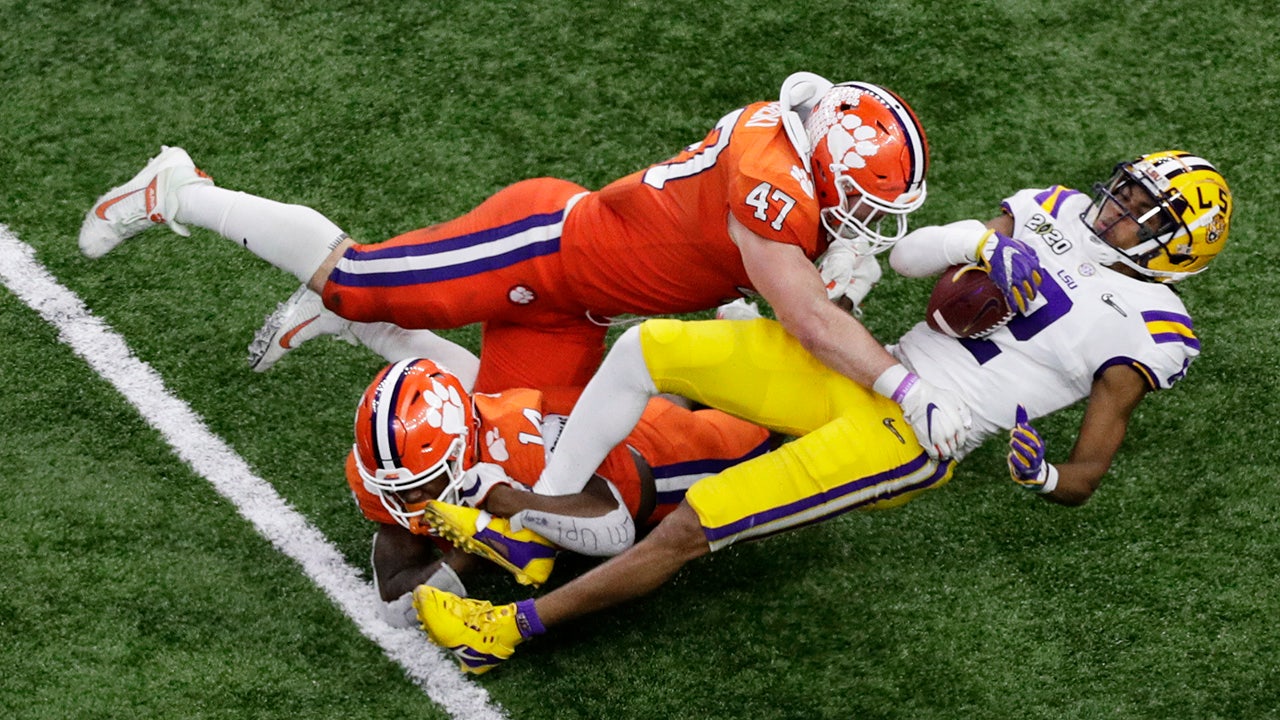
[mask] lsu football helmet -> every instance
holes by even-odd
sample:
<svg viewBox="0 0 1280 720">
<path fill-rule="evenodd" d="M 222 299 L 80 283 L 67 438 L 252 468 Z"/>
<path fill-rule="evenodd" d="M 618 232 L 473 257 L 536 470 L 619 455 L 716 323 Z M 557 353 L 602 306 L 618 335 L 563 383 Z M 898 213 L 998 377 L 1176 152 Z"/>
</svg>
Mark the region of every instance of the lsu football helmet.
<svg viewBox="0 0 1280 720">
<path fill-rule="evenodd" d="M 354 453 L 357 469 L 366 489 L 377 496 L 399 525 L 410 529 L 412 518 L 421 516 L 428 497 L 408 504 L 398 493 L 419 488 L 438 480 L 445 480 L 444 488 L 435 497 L 448 503 L 457 503 L 468 445 L 475 423 L 471 400 L 457 377 L 428 359 L 412 358 L 392 364 L 382 369 L 362 395 L 356 412 Z"/>
<path fill-rule="evenodd" d="M 1233 200 L 1225 180 L 1209 161 L 1182 151 L 1165 151 L 1145 155 L 1117 165 L 1109 182 L 1094 185 L 1094 201 L 1080 217 L 1093 233 L 1093 248 L 1099 262 L 1107 265 L 1120 263 L 1144 276 L 1160 282 L 1171 283 L 1201 272 L 1224 247 L 1228 236 Z M 1125 249 L 1115 247 L 1106 238 L 1109 230 L 1125 219 L 1130 219 L 1137 224 L 1139 241 L 1135 246 Z"/>
<path fill-rule="evenodd" d="M 811 150 L 810 164 L 824 228 L 834 238 L 849 239 L 862 254 L 874 254 L 888 249 L 906 233 L 906 216 L 925 203 L 928 147 L 924 131 L 912 110 L 896 95 L 881 86 L 859 82 L 846 82 L 827 89 L 803 121 Z"/>
</svg>

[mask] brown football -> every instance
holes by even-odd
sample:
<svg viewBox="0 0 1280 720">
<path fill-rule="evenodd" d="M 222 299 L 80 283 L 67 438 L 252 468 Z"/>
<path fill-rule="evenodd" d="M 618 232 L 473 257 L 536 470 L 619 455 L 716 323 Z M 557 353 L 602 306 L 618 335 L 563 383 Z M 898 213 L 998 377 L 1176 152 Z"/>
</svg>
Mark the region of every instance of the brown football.
<svg viewBox="0 0 1280 720">
<path fill-rule="evenodd" d="M 953 337 L 962 338 L 981 337 L 997 329 L 1009 321 L 1013 314 L 1001 291 L 984 269 L 975 265 L 957 265 L 949 268 L 940 276 L 929 299 L 926 322 L 931 328 Z"/>
</svg>

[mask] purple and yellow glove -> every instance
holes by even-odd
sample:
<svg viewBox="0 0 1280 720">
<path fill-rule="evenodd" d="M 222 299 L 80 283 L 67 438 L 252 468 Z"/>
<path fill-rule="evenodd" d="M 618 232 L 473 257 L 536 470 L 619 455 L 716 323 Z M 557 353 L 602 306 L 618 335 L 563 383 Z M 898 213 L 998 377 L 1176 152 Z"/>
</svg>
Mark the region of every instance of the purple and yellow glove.
<svg viewBox="0 0 1280 720">
<path fill-rule="evenodd" d="M 1007 461 L 1011 477 L 1014 482 L 1027 489 L 1043 494 L 1053 492 L 1058 483 L 1058 471 L 1053 465 L 1045 461 L 1045 450 L 1044 443 L 1038 432 L 1030 424 L 1027 410 L 1021 404 L 1016 408 L 1015 425 L 1010 431 L 1009 451 Z"/>
<path fill-rule="evenodd" d="M 1027 243 L 989 229 L 978 247 L 978 260 L 1004 294 L 1009 306 L 1025 314 L 1030 303 L 1037 296 L 1038 288 L 1042 281 L 1042 269 L 1035 250 Z"/>
</svg>

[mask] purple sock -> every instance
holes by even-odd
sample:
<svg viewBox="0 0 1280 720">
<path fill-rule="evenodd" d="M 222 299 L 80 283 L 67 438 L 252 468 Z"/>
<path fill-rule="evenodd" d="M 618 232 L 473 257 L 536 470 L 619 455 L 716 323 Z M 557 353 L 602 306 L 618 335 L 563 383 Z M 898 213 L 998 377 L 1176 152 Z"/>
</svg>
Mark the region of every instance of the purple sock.
<svg viewBox="0 0 1280 720">
<path fill-rule="evenodd" d="M 543 635 L 546 631 L 536 611 L 534 598 L 516 602 L 516 621 L 522 636 L 527 639 L 537 635 Z"/>
</svg>

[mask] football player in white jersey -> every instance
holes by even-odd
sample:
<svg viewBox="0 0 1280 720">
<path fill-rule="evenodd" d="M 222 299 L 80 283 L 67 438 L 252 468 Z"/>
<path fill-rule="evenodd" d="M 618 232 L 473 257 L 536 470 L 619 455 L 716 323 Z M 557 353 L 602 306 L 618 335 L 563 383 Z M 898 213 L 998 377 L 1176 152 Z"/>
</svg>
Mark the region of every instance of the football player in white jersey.
<svg viewBox="0 0 1280 720">
<path fill-rule="evenodd" d="M 1008 324 L 980 339 L 954 339 L 919 323 L 888 349 L 912 372 L 900 382 L 907 386 L 916 374 L 961 396 L 972 410 L 974 426 L 957 459 L 997 432 L 1009 430 L 1008 466 L 1013 481 L 1057 503 L 1077 505 L 1091 497 L 1121 444 L 1131 413 L 1148 391 L 1171 387 L 1200 351 L 1188 312 L 1168 284 L 1202 271 L 1226 243 L 1233 203 L 1227 185 L 1213 165 L 1187 152 L 1153 153 L 1119 165 L 1109 182 L 1096 185 L 1093 197 L 1060 186 L 1019 191 L 1004 201 L 1002 215 L 986 223 L 973 220 L 919 229 L 900 240 L 890 259 L 894 269 L 908 276 L 936 275 L 952 265 L 982 262 L 1018 312 Z M 587 574 L 542 597 L 499 607 L 423 586 L 414 591 L 418 615 L 433 641 L 454 651 L 465 671 L 483 672 L 511 655 L 516 644 L 556 623 L 648 593 L 661 585 L 688 561 L 740 540 L 759 538 L 859 508 L 893 506 L 949 480 L 955 462 L 928 457 L 891 398 L 895 389 L 873 394 L 827 370 L 770 320 L 689 322 L 652 320 L 623 334 L 575 408 L 537 490 L 554 494 L 578 490 L 607 451 L 623 438 L 646 401 L 657 392 L 674 392 L 798 437 L 776 451 L 695 483 L 681 505 L 644 540 Z M 1066 461 L 1051 464 L 1031 420 L 1086 398 L 1088 403 L 1077 439 Z"/>
</svg>

